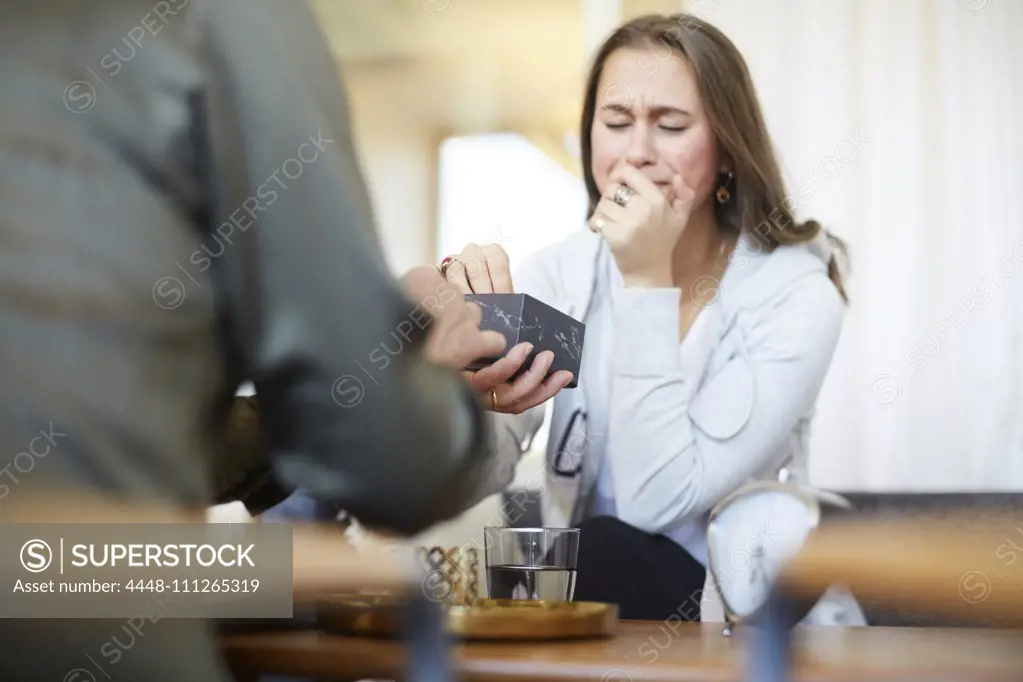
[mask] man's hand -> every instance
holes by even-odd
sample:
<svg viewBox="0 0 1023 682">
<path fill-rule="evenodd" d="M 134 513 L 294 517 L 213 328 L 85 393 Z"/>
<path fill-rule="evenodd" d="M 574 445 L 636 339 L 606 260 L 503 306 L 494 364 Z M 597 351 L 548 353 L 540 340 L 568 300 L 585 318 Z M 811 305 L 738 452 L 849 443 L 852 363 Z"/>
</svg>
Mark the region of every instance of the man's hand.
<svg viewBox="0 0 1023 682">
<path fill-rule="evenodd" d="M 465 301 L 461 291 L 468 289 L 468 281 L 461 276 L 465 273 L 452 273 L 449 268 L 447 281 L 433 268 L 423 267 L 409 272 L 404 279 L 406 290 L 412 298 L 436 315 L 427 344 L 427 355 L 432 361 L 461 369 L 482 357 L 497 357 L 503 352 L 506 344 L 503 335 L 496 332 L 478 330 L 482 312 L 477 304 Z M 522 369 L 532 349 L 531 344 L 523 343 L 516 346 L 489 367 L 476 372 L 463 372 L 464 377 L 476 390 L 486 408 L 494 411 L 517 414 L 549 400 L 574 378 L 570 372 L 560 371 L 545 379 L 554 357 L 549 351 L 538 355 L 528 370 L 513 381 L 509 380 Z M 499 274 L 497 288 L 510 290 L 510 278 L 505 285 Z M 489 274 L 487 280 L 493 288 L 494 283 Z"/>
<path fill-rule="evenodd" d="M 408 272 L 402 280 L 406 291 L 413 300 L 433 316 L 430 326 L 425 351 L 427 358 L 434 363 L 461 370 L 479 358 L 499 356 L 507 345 L 504 336 L 497 332 L 480 330 L 482 312 L 478 305 L 467 301 L 456 287 L 445 280 L 434 267 L 420 267 Z"/>
</svg>

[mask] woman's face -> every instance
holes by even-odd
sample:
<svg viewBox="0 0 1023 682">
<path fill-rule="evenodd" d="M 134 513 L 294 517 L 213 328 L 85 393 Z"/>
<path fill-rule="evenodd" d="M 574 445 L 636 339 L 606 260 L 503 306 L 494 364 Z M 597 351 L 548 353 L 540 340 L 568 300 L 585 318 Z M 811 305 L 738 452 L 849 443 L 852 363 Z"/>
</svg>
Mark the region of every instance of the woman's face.
<svg viewBox="0 0 1023 682">
<path fill-rule="evenodd" d="M 598 190 L 604 195 L 609 176 L 618 164 L 626 163 L 635 166 L 664 191 L 671 187 L 672 179 L 677 173 L 695 193 L 697 206 L 703 205 L 718 185 L 718 175 L 723 169 L 719 155 L 717 142 L 704 113 L 695 78 L 688 62 L 679 56 L 665 60 L 662 55 L 647 49 L 624 48 L 613 52 L 605 62 L 597 93 L 595 114 L 591 132 L 591 168 Z M 649 73 L 651 62 L 657 65 L 653 73 Z"/>
</svg>

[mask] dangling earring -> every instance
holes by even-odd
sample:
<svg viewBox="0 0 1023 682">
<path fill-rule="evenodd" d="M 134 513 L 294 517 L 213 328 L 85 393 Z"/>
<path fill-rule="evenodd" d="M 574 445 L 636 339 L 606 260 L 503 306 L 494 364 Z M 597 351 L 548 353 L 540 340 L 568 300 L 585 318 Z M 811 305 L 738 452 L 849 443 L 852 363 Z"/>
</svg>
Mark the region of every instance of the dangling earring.
<svg viewBox="0 0 1023 682">
<path fill-rule="evenodd" d="M 731 198 L 731 193 L 728 186 L 732 183 L 735 174 L 731 171 L 721 173 L 726 176 L 716 191 L 716 198 L 719 204 L 726 204 Z"/>
</svg>

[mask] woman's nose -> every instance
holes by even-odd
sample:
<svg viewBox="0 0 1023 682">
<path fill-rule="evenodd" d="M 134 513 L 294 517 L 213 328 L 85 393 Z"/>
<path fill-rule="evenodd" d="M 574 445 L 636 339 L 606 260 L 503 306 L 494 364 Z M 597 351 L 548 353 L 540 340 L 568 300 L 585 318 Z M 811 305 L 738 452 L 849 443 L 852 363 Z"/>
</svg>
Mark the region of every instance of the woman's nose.
<svg viewBox="0 0 1023 682">
<path fill-rule="evenodd" d="M 625 159 L 629 164 L 638 168 L 654 163 L 655 157 L 653 149 L 651 136 L 647 127 L 643 125 L 634 125 Z"/>
</svg>

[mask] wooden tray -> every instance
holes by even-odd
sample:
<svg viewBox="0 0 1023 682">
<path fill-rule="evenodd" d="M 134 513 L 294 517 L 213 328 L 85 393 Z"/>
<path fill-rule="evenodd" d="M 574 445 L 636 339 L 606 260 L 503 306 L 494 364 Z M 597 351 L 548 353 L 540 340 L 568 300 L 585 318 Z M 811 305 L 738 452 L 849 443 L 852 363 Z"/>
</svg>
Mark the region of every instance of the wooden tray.
<svg viewBox="0 0 1023 682">
<path fill-rule="evenodd" d="M 615 633 L 618 621 L 618 609 L 616 605 L 591 602 L 553 602 L 518 600 L 480 600 L 472 605 L 444 606 L 447 632 L 462 640 L 551 640 L 607 637 Z M 318 623 L 325 631 L 353 635 L 392 637 L 401 634 L 401 603 L 393 598 L 339 595 L 320 600 L 317 609 Z"/>
</svg>

